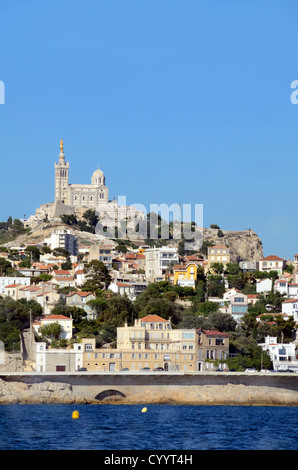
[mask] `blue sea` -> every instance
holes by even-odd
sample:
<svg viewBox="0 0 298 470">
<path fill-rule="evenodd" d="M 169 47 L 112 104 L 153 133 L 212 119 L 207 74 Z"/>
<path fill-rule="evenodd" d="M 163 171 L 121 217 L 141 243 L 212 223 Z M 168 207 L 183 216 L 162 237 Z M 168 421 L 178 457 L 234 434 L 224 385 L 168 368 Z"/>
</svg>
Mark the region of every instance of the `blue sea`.
<svg viewBox="0 0 298 470">
<path fill-rule="evenodd" d="M 21 405 L 0 405 L 0 450 L 128 450 L 132 451 L 155 450 L 181 450 L 298 450 L 298 432 L 297 425 L 298 407 L 227 406 L 144 405 L 148 411 L 142 411 L 145 407 L 136 405 L 59 405 L 53 404 L 43 405 Z M 80 413 L 78 419 L 73 418 L 73 411 Z"/>
</svg>

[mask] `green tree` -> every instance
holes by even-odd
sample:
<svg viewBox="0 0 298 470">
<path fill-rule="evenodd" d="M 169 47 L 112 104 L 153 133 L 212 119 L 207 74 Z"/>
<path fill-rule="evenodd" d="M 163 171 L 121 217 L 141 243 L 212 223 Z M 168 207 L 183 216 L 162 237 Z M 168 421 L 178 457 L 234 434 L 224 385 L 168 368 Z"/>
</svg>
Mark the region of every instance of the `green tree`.
<svg viewBox="0 0 298 470">
<path fill-rule="evenodd" d="M 224 267 L 222 263 L 216 262 L 211 265 L 211 268 L 214 273 L 219 274 L 223 273 L 224 269 Z"/>
<path fill-rule="evenodd" d="M 60 337 L 61 331 L 61 326 L 58 322 L 54 322 L 47 325 L 45 325 L 39 328 L 39 333 L 43 339 L 44 338 L 51 340 L 57 339 Z"/>
<path fill-rule="evenodd" d="M 57 247 L 53 249 L 52 254 L 56 257 L 62 257 L 66 258 L 71 255 L 70 254 L 65 248 L 61 247 Z"/>
<path fill-rule="evenodd" d="M 83 289 L 91 292 L 95 292 L 99 291 L 103 289 L 107 289 L 110 284 L 112 279 L 107 268 L 103 262 L 99 260 L 93 260 L 87 264 L 86 269 L 86 281 L 83 287 Z"/>
<path fill-rule="evenodd" d="M 64 270 L 68 270 L 72 269 L 72 263 L 70 258 L 69 256 L 67 257 L 65 262 L 61 264 L 61 269 Z"/>
<path fill-rule="evenodd" d="M 30 260 L 32 260 L 32 262 L 36 262 L 39 261 L 40 257 L 40 251 L 38 247 L 33 245 L 34 246 L 27 246 L 24 251 Z"/>
<path fill-rule="evenodd" d="M 217 297 L 222 298 L 223 294 L 225 291 L 225 286 L 223 277 L 220 275 L 210 275 L 210 273 L 207 277 L 206 287 L 207 289 L 207 296 L 210 297 Z"/>
<path fill-rule="evenodd" d="M 9 261 L 2 257 L 0 257 L 0 272 L 1 276 L 4 276 L 8 274 L 9 269 L 13 268 L 12 267 L 11 263 Z"/>
<path fill-rule="evenodd" d="M 208 316 L 211 312 L 214 312 L 218 310 L 218 304 L 214 302 L 210 301 L 206 301 L 202 303 L 201 303 L 198 308 L 198 313 L 202 315 Z"/>
<path fill-rule="evenodd" d="M 92 227 L 95 227 L 98 221 L 98 216 L 96 214 L 95 210 L 89 209 L 83 214 L 83 218 L 85 218 Z"/>
<path fill-rule="evenodd" d="M 71 226 L 77 225 L 78 223 L 76 216 L 72 214 L 70 215 L 62 214 L 64 215 L 60 216 L 63 223 L 64 223 Z"/>
</svg>

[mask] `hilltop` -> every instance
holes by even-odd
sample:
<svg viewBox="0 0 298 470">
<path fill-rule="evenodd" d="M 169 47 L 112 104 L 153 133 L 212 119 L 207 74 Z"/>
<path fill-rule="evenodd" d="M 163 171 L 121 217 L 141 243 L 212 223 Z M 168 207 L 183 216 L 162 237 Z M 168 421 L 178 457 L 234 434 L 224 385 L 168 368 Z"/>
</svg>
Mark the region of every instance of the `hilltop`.
<svg viewBox="0 0 298 470">
<path fill-rule="evenodd" d="M 203 232 L 205 243 L 214 245 L 221 244 L 230 248 L 231 262 L 238 262 L 242 260 L 251 261 L 262 258 L 263 254 L 263 248 L 261 239 L 254 231 L 250 229 L 239 231 L 235 231 L 221 230 L 209 228 L 204 228 Z M 44 238 L 49 237 L 52 231 L 66 229 L 76 236 L 80 244 L 88 244 L 92 245 L 102 242 L 110 244 L 115 244 L 112 240 L 101 235 L 86 231 L 82 231 L 77 228 L 61 222 L 50 222 L 42 222 L 35 227 L 29 232 L 23 233 L 17 236 L 11 241 L 5 243 L 5 246 L 11 247 L 15 245 L 22 245 L 28 243 L 42 243 Z M 179 244 L 179 240 L 164 240 L 163 242 L 174 246 Z M 146 244 L 147 240 L 132 241 L 137 245 Z"/>
</svg>

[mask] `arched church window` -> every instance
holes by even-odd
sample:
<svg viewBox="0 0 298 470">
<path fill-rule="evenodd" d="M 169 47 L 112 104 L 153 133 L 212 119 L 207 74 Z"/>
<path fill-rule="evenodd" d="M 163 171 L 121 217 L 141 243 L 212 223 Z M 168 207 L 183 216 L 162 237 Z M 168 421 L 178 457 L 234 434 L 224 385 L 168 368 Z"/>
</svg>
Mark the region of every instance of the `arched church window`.
<svg viewBox="0 0 298 470">
<path fill-rule="evenodd" d="M 83 202 L 85 199 L 85 197 L 83 195 L 82 198 Z"/>
</svg>

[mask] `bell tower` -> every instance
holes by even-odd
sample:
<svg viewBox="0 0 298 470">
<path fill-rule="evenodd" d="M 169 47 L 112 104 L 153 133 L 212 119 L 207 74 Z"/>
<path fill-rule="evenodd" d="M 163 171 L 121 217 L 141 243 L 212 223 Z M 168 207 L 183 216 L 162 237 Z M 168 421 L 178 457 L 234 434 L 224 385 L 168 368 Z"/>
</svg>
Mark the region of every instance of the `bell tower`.
<svg viewBox="0 0 298 470">
<path fill-rule="evenodd" d="M 57 164 L 55 161 L 55 202 L 64 202 L 65 206 L 69 204 L 69 162 L 65 163 L 65 155 L 63 149 L 63 142 L 61 138 L 60 145 L 60 149 L 59 160 Z"/>
</svg>

